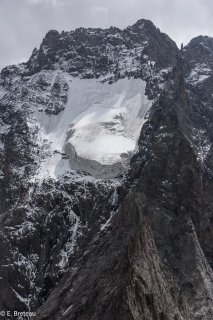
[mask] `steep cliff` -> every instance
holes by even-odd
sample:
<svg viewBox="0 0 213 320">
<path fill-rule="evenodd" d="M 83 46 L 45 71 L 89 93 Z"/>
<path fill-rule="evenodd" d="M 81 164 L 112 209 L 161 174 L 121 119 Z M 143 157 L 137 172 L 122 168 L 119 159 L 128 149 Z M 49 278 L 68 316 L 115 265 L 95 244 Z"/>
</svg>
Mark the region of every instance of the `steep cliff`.
<svg viewBox="0 0 213 320">
<path fill-rule="evenodd" d="M 0 292 L 0 310 L 36 311 L 36 319 L 151 320 L 197 320 L 213 318 L 213 286 L 212 209 L 213 205 L 212 156 L 213 137 L 212 133 L 213 61 L 213 39 L 199 36 L 193 40 L 180 52 L 174 42 L 147 20 L 140 20 L 135 24 L 123 30 L 112 27 L 108 29 L 79 29 L 69 32 L 49 31 L 39 49 L 35 49 L 27 63 L 2 69 L 0 82 L 1 160 L 0 193 L 1 223 Z"/>
</svg>

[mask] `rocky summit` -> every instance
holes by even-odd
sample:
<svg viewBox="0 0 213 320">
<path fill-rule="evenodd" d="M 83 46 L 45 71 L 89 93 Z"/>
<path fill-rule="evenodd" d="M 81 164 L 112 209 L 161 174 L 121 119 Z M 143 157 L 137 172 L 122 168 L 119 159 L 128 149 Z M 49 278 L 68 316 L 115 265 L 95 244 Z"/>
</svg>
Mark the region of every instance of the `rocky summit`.
<svg viewBox="0 0 213 320">
<path fill-rule="evenodd" d="M 47 33 L 39 49 L 34 49 L 30 58 L 26 63 L 10 66 L 3 69 L 0 75 L 0 229 L 0 308 L 4 319 L 73 320 L 213 320 L 213 90 L 213 37 L 198 36 L 179 50 L 174 42 L 147 20 L 141 20 L 123 30 L 113 27 L 106 29 L 79 28 L 74 31 L 60 33 L 52 30 Z"/>
</svg>

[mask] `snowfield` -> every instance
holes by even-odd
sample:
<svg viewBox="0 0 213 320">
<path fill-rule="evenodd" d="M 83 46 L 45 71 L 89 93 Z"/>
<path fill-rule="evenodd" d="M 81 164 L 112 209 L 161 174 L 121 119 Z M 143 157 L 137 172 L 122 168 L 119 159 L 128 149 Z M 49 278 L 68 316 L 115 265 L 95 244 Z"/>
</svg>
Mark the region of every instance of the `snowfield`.
<svg viewBox="0 0 213 320">
<path fill-rule="evenodd" d="M 39 129 L 39 143 L 48 142 L 50 150 L 49 156 L 42 160 L 38 173 L 36 178 L 42 179 L 48 176 L 55 178 L 59 175 L 70 170 L 80 170 L 85 171 L 97 178 L 112 178 L 125 170 L 128 165 L 130 157 L 135 150 L 140 132 L 144 122 L 145 115 L 151 106 L 153 101 L 148 100 L 145 91 L 146 82 L 139 79 L 129 78 L 121 79 L 111 84 L 95 79 L 84 79 L 76 78 L 60 72 L 60 77 L 66 80 L 69 85 L 68 100 L 65 106 L 65 110 L 56 115 L 48 115 L 44 112 L 41 113 L 36 111 L 34 115 Z M 61 156 L 62 153 L 67 155 L 67 159 Z"/>
</svg>

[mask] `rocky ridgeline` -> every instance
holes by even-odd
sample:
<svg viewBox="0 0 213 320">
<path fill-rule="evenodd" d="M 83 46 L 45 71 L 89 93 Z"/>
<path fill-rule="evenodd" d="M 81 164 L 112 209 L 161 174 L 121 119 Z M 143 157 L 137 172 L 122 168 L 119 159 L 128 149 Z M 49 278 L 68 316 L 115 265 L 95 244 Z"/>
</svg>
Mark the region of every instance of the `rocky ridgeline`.
<svg viewBox="0 0 213 320">
<path fill-rule="evenodd" d="M 31 57 L 26 65 L 26 72 L 32 74 L 45 69 L 59 69 L 65 71 L 74 76 L 80 75 L 85 78 L 98 78 L 107 72 L 112 73 L 112 77 L 116 79 L 128 76 L 140 76 L 146 72 L 147 66 L 147 60 L 156 63 L 156 69 L 168 68 L 175 59 L 175 54 L 176 48 L 174 42 L 171 41 L 167 35 L 163 34 L 149 21 L 139 20 L 136 24 L 123 30 L 113 27 L 104 30 L 100 29 L 90 29 L 80 28 L 70 32 L 62 32 L 61 34 L 53 30 L 48 32 L 43 40 L 39 50 L 35 49 Z M 164 41 L 164 48 L 160 47 Z"/>
<path fill-rule="evenodd" d="M 213 300 L 212 209 L 213 205 L 212 158 L 212 98 L 213 94 L 212 77 L 213 38 L 196 37 L 181 52 L 169 37 L 158 30 L 150 21 L 142 20 L 123 30 L 112 27 L 106 30 L 80 28 L 70 32 L 48 31 L 39 49 L 35 49 L 27 63 L 5 68 L 1 71 L 0 88 L 0 156 L 1 160 L 0 185 L 1 224 L 0 241 L 0 310 L 37 311 L 36 319 L 86 319 L 121 320 L 125 319 L 194 320 L 211 320 L 213 316 Z M 131 158 L 129 168 L 122 175 L 110 180 L 95 179 L 86 172 L 60 169 L 69 163 L 68 155 L 55 148 L 55 137 L 52 130 L 65 113 L 71 83 L 69 77 L 105 82 L 112 84 L 126 78 L 140 79 L 146 82 L 146 95 L 152 102 L 141 131 L 137 150 Z M 54 176 L 47 168 L 58 162 L 58 175 Z"/>
</svg>

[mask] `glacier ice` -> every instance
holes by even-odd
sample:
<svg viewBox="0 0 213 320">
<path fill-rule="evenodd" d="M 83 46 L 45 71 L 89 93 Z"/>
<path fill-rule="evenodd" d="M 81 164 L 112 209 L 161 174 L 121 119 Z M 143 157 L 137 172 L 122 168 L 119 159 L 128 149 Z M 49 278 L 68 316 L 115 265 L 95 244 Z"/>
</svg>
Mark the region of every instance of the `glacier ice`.
<svg viewBox="0 0 213 320">
<path fill-rule="evenodd" d="M 41 179 L 48 176 L 55 178 L 59 175 L 70 170 L 79 170 L 84 171 L 97 178 L 112 178 L 124 171 L 128 165 L 129 159 L 136 147 L 139 135 L 144 122 L 144 118 L 146 113 L 152 104 L 145 94 L 145 90 L 146 82 L 140 79 L 129 78 L 121 79 L 111 84 L 106 81 L 101 81 L 97 79 L 84 79 L 76 78 L 62 72 L 60 77 L 65 77 L 69 85 L 68 100 L 64 110 L 57 115 L 49 115 L 37 112 L 35 114 L 37 123 L 39 128 L 39 134 L 40 144 L 43 141 L 49 141 L 51 150 L 51 155 L 41 162 L 37 177 Z M 61 153 L 66 153 L 67 158 L 61 160 Z"/>
</svg>

